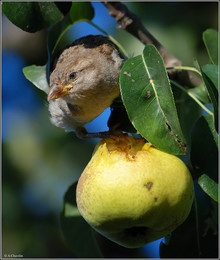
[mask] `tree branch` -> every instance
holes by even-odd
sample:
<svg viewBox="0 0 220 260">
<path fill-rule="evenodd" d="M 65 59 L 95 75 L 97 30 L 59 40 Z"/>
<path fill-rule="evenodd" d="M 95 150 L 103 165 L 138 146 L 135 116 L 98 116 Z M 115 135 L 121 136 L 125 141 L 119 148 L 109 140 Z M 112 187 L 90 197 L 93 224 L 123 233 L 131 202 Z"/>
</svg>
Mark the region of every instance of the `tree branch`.
<svg viewBox="0 0 220 260">
<path fill-rule="evenodd" d="M 128 9 L 123 3 L 119 2 L 102 2 L 108 10 L 110 15 L 114 17 L 116 20 L 119 28 L 125 30 L 134 36 L 138 39 L 144 44 L 152 44 L 156 47 L 163 58 L 166 67 L 180 66 L 182 65 L 181 61 L 177 59 L 177 58 L 167 51 L 167 49 L 162 45 L 160 43 L 143 25 L 139 18 L 135 14 L 128 10 Z M 200 82 L 196 76 L 190 72 L 181 70 L 168 70 L 169 75 L 172 79 L 181 81 L 182 85 L 186 85 L 189 87 L 193 87 L 197 86 Z"/>
</svg>

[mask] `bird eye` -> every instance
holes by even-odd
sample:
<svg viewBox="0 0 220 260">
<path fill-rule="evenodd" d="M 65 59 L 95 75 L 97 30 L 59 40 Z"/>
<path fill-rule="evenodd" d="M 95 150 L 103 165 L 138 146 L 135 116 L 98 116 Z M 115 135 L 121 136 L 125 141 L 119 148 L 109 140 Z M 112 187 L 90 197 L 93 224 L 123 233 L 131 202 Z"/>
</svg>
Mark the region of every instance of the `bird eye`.
<svg viewBox="0 0 220 260">
<path fill-rule="evenodd" d="M 69 75 L 70 80 L 71 79 L 75 78 L 76 73 L 75 72 L 71 72 Z"/>
</svg>

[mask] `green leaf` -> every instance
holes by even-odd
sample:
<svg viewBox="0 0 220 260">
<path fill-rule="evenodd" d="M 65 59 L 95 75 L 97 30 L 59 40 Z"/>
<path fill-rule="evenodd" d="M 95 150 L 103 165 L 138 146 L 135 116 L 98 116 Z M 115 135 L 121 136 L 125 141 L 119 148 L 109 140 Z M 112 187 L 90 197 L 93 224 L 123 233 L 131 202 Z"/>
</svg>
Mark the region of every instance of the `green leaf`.
<svg viewBox="0 0 220 260">
<path fill-rule="evenodd" d="M 64 197 L 63 208 L 61 215 L 61 226 L 64 236 L 64 237 L 68 244 L 75 254 L 76 257 L 81 257 L 85 258 L 92 257 L 102 257 L 101 253 L 94 238 L 93 233 L 94 232 L 87 222 L 82 218 L 76 204 L 76 189 L 77 183 L 70 186 L 66 193 Z"/>
<path fill-rule="evenodd" d="M 81 21 L 85 21 L 90 20 L 93 18 L 94 14 L 94 10 L 90 2 L 72 2 L 72 4 L 71 8 L 69 12 L 64 18 L 64 19 L 51 28 L 49 32 L 48 39 L 48 49 L 50 54 L 54 55 L 58 44 L 65 32 L 75 23 Z"/>
<path fill-rule="evenodd" d="M 208 176 L 205 174 L 203 174 L 199 177 L 198 182 L 201 187 L 211 198 L 217 202 L 218 202 L 218 184 L 214 181 Z"/>
<path fill-rule="evenodd" d="M 191 145 L 191 133 L 196 121 L 201 117 L 202 113 L 201 107 L 192 99 L 188 96 L 185 92 L 181 91 L 181 95 L 179 97 L 180 102 L 176 102 L 176 106 L 178 115 L 179 115 L 179 119 L 184 136 L 186 140 L 188 149 L 190 149 Z M 187 153 L 184 157 L 187 162 L 190 156 L 190 153 Z M 173 90 L 176 90 L 174 86 Z M 174 96 L 176 96 L 175 93 Z"/>
<path fill-rule="evenodd" d="M 209 116 L 202 116 L 197 122 L 193 130 L 191 140 L 192 138 L 191 149 L 191 162 L 196 174 L 198 179 L 204 172 L 215 181 L 217 181 L 218 175 L 218 135 L 215 128 L 212 116 L 208 115 Z"/>
<path fill-rule="evenodd" d="M 199 256 L 197 247 L 196 234 L 195 212 L 194 207 L 194 203 L 193 203 L 191 212 L 185 222 L 176 229 L 169 235 L 165 239 L 165 241 L 161 241 L 160 248 L 160 256 L 162 259 L 165 258 L 190 258 L 197 257 Z"/>
<path fill-rule="evenodd" d="M 63 15 L 59 10 L 55 3 L 51 2 L 3 2 L 3 5 L 2 10 L 9 20 L 17 26 L 23 30 L 32 33 L 40 30 L 46 27 L 53 25 L 63 18 Z"/>
<path fill-rule="evenodd" d="M 193 205 L 190 214 L 184 223 L 171 233 L 170 237 L 170 241 L 166 244 L 163 242 L 161 242 L 160 249 L 160 257 L 163 258 L 173 259 L 174 258 L 196 258 L 200 259 L 205 258 L 218 258 L 218 235 L 215 229 L 219 230 L 216 222 L 215 224 L 215 218 L 218 207 L 217 203 L 212 200 L 207 194 L 203 192 L 200 186 L 195 181 L 195 197 Z"/>
<path fill-rule="evenodd" d="M 94 16 L 94 10 L 91 4 L 92 3 L 86 2 L 73 2 L 70 10 L 69 15 L 73 23 L 74 22 L 82 20 L 92 20 Z"/>
<path fill-rule="evenodd" d="M 207 64 L 203 66 L 202 67 L 202 73 L 203 71 L 206 75 L 211 81 L 214 85 L 217 91 L 218 91 L 218 88 L 219 84 L 218 86 L 219 76 L 219 67 L 220 66 L 211 64 Z"/>
<path fill-rule="evenodd" d="M 216 65 L 206 65 L 201 67 L 201 72 L 203 80 L 205 84 L 211 100 L 213 107 L 214 111 L 215 125 L 217 132 L 218 130 L 218 76 L 219 78 L 218 71 L 218 66 Z"/>
<path fill-rule="evenodd" d="M 203 32 L 203 40 L 205 45 L 210 59 L 213 64 L 218 64 L 218 49 L 219 45 L 218 44 L 218 31 L 213 29 L 207 29 L 207 30 Z"/>
<path fill-rule="evenodd" d="M 49 91 L 49 87 L 46 74 L 46 65 L 42 66 L 31 65 L 23 68 L 23 72 L 26 78 L 33 84 L 38 88 L 43 91 L 47 94 Z"/>
<path fill-rule="evenodd" d="M 74 23 L 80 20 L 87 19 L 92 19 L 94 12 L 92 5 L 88 3 L 73 2 L 70 9 L 69 14 L 65 16 L 63 20 L 55 24 L 50 30 L 48 34 L 48 63 L 43 66 L 34 66 L 36 65 L 29 66 L 23 69 L 24 74 L 26 78 L 30 81 L 37 87 L 42 90 L 47 94 L 49 90 L 49 87 L 47 78 L 49 78 L 50 63 L 51 57 L 51 52 L 55 57 L 56 53 L 56 48 L 60 40 L 67 29 Z M 56 20 L 51 9 L 48 8 L 50 3 L 48 2 L 45 3 L 40 1 L 38 6 L 44 15 L 49 17 L 51 23 L 53 19 Z"/>
<path fill-rule="evenodd" d="M 64 1 L 66 2 L 54 2 L 60 11 L 65 16 L 69 11 L 72 5 L 72 2 L 68 2 Z"/>
<path fill-rule="evenodd" d="M 43 21 L 46 26 L 51 26 L 55 24 L 64 17 L 63 16 L 63 15 L 58 8 L 55 3 L 51 2 L 38 2 L 39 7 L 41 14 L 43 18 Z"/>
<path fill-rule="evenodd" d="M 208 95 L 208 92 L 204 84 L 202 84 L 194 88 L 188 89 L 187 92 L 193 95 L 198 99 L 204 104 L 206 104 L 211 103 L 210 99 Z"/>
<path fill-rule="evenodd" d="M 49 29 L 47 40 L 48 56 L 51 56 L 49 55 L 55 56 L 57 51 L 56 49 L 58 45 L 58 44 L 65 32 L 69 29 L 72 24 L 72 23 L 68 15 L 66 15 L 63 20 L 59 22 Z"/>
<path fill-rule="evenodd" d="M 185 141 L 179 122 L 172 92 L 164 64 L 161 56 L 153 45 L 147 45 L 144 50 L 143 54 L 127 60 L 122 68 L 120 76 L 120 83 L 122 98 L 124 104 L 130 120 L 139 133 L 147 140 L 160 149 L 172 154 L 185 154 Z"/>
</svg>

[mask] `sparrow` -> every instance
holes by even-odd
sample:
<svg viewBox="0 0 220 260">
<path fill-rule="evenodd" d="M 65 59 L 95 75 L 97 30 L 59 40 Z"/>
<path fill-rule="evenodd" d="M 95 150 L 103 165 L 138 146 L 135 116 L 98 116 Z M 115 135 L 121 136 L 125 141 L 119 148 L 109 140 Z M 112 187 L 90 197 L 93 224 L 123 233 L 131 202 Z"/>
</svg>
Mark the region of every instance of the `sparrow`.
<svg viewBox="0 0 220 260">
<path fill-rule="evenodd" d="M 49 111 L 51 115 L 51 122 L 58 127 L 64 128 L 66 132 L 70 132 L 75 131 L 78 137 L 85 138 L 90 137 L 86 130 L 83 126 L 101 114 L 105 109 L 111 105 L 114 99 L 120 95 L 119 84 L 119 74 L 124 61 L 123 55 L 115 44 L 106 37 L 99 35 L 88 35 L 90 36 L 83 37 L 75 41 L 64 49 L 56 60 L 55 65 L 50 75 L 50 89 L 47 98 L 49 102 Z"/>
<path fill-rule="evenodd" d="M 78 39 L 64 49 L 58 57 L 50 75 L 50 89 L 47 97 L 49 104 L 49 111 L 51 115 L 51 121 L 55 126 L 63 128 L 66 132 L 70 132 L 74 131 L 78 137 L 84 138 L 97 137 L 87 132 L 83 126 L 98 116 L 108 107 L 112 104 L 113 100 L 120 95 L 119 82 L 119 74 L 124 61 L 124 57 L 115 44 L 106 37 L 99 35 L 90 35 L 79 39 Z"/>
</svg>

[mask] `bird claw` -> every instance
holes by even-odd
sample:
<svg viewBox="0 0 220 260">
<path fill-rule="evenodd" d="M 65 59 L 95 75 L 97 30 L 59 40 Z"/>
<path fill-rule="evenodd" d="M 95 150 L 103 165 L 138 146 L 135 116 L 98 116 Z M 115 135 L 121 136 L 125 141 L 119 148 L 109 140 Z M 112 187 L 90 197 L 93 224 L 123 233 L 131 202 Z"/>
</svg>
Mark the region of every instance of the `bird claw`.
<svg viewBox="0 0 220 260">
<path fill-rule="evenodd" d="M 76 130 L 76 134 L 78 138 L 83 139 L 102 138 L 101 139 L 105 138 L 109 138 L 114 136 L 118 136 L 118 133 L 117 132 L 113 132 L 111 128 L 109 131 L 100 132 L 88 133 L 86 129 L 83 127 L 78 127 Z"/>
</svg>

